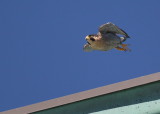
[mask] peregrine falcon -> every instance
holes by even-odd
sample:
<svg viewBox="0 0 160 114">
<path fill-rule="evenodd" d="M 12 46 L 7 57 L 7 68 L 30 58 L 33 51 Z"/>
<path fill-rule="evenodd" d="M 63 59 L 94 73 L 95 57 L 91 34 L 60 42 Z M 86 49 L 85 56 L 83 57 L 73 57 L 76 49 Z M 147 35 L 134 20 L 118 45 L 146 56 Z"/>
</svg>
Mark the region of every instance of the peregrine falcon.
<svg viewBox="0 0 160 114">
<path fill-rule="evenodd" d="M 99 27 L 99 32 L 96 34 L 87 35 L 85 39 L 86 39 L 87 43 L 87 44 L 84 45 L 83 50 L 87 52 L 89 52 L 93 50 L 107 51 L 112 49 L 114 48 L 121 51 L 131 51 L 127 46 L 129 45 L 127 44 L 121 44 L 128 38 L 130 38 L 128 34 L 123 30 L 119 28 L 119 27 L 114 24 L 110 22 L 109 22 L 105 24 L 104 24 Z M 123 36 L 120 36 L 121 35 Z"/>
</svg>

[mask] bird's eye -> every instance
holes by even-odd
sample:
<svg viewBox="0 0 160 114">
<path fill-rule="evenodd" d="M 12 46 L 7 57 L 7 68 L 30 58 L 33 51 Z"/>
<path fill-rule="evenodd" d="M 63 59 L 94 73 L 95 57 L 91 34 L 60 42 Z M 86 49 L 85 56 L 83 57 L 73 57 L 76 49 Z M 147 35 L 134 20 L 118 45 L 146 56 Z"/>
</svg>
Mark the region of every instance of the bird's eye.
<svg viewBox="0 0 160 114">
<path fill-rule="evenodd" d="M 95 39 L 91 37 L 90 39 L 91 41 L 95 41 Z"/>
</svg>

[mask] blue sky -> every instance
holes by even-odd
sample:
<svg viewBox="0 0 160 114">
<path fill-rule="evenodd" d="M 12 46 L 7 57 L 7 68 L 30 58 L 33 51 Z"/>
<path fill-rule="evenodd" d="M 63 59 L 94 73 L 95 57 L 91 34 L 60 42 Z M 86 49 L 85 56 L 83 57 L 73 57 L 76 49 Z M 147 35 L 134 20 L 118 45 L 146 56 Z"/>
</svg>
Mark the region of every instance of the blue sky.
<svg viewBox="0 0 160 114">
<path fill-rule="evenodd" d="M 111 84 L 130 79 L 149 74 L 159 72 L 160 66 L 160 39 L 159 35 L 160 19 L 160 13 L 159 0 L 136 0 L 132 1 L 126 0 L 80 0 L 23 0 L 0 0 L 0 67 L 0 111 L 7 110 L 36 103 L 47 100 L 91 89 L 102 86 Z M 131 44 L 132 52 L 122 52 L 117 50 L 113 50 L 105 52 L 99 51 L 95 51 L 87 53 L 82 50 L 83 46 L 86 42 L 84 38 L 87 34 L 97 33 L 98 27 L 107 22 L 113 22 L 128 33 L 132 37 L 125 42 Z"/>
</svg>

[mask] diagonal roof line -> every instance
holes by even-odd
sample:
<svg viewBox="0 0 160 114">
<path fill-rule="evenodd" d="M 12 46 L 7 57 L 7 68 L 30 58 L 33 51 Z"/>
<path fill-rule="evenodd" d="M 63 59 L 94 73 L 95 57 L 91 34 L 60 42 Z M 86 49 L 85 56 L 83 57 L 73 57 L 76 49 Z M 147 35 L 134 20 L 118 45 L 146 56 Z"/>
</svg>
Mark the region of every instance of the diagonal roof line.
<svg viewBox="0 0 160 114">
<path fill-rule="evenodd" d="M 34 112 L 51 108 L 61 106 L 67 104 L 72 103 L 83 100 L 99 96 L 115 92 L 122 90 L 128 89 L 134 87 L 135 87 L 146 84 L 158 81 L 160 80 L 160 72 L 159 72 L 157 73 L 156 73 L 140 77 L 117 83 L 101 87 L 85 91 L 77 93 L 62 97 L 49 100 L 34 104 L 18 108 L 2 112 L 0 113 L 5 114 L 24 114 Z"/>
</svg>

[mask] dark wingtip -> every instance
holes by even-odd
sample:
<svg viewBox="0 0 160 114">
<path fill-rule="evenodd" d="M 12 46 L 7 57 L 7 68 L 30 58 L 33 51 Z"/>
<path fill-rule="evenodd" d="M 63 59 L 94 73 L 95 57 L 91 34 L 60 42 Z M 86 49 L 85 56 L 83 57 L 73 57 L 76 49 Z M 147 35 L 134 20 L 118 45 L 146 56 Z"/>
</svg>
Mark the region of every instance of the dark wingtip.
<svg viewBox="0 0 160 114">
<path fill-rule="evenodd" d="M 127 38 L 131 38 L 130 37 L 124 30 L 120 29 L 121 31 L 125 33 L 125 37 Z"/>
<path fill-rule="evenodd" d="M 127 35 L 126 38 L 131 38 L 131 37 Z"/>
</svg>

